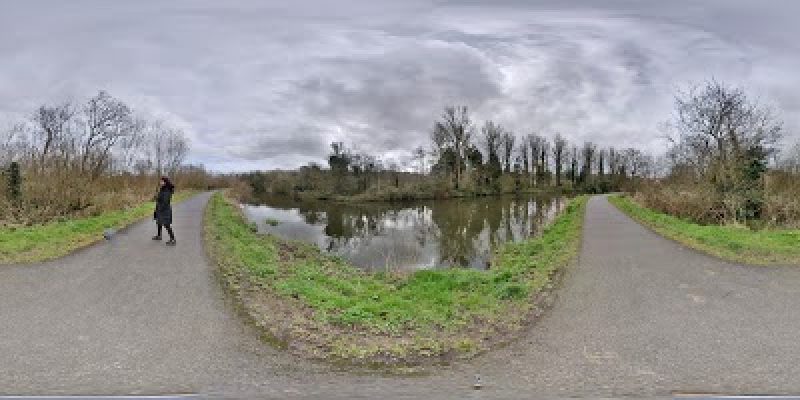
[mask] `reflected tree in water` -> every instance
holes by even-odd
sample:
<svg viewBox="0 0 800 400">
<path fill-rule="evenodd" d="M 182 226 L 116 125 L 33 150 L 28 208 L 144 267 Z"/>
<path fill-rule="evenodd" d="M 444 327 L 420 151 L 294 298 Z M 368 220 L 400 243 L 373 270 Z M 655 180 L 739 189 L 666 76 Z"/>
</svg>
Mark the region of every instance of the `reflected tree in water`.
<svg viewBox="0 0 800 400">
<path fill-rule="evenodd" d="M 305 239 L 317 243 L 327 251 L 345 257 L 358 266 L 370 269 L 379 268 L 419 268 L 460 266 L 478 268 L 487 268 L 494 251 L 505 242 L 521 240 L 539 234 L 542 226 L 552 220 L 564 203 L 562 198 L 538 195 L 534 196 L 503 197 L 417 202 L 413 204 L 372 203 L 354 204 L 323 202 L 298 203 L 294 200 L 276 199 L 263 200 L 270 207 L 299 215 L 306 227 L 300 230 L 305 235 L 319 235 Z M 276 227 L 264 228 L 277 233 L 294 228 L 282 224 Z"/>
</svg>

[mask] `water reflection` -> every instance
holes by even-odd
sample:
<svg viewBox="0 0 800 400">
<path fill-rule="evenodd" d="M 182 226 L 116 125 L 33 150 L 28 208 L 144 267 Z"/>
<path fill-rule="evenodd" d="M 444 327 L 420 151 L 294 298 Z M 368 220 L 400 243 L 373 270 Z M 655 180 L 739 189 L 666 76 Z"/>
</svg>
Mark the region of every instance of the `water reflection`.
<svg viewBox="0 0 800 400">
<path fill-rule="evenodd" d="M 499 245 L 508 241 L 518 241 L 538 234 L 565 206 L 567 200 L 558 196 L 531 195 L 519 197 L 493 197 L 416 202 L 399 204 L 381 203 L 346 204 L 329 202 L 297 202 L 287 197 L 272 197 L 259 200 L 260 204 L 243 206 L 246 217 L 258 225 L 259 231 L 317 244 L 322 249 L 345 258 L 355 265 L 368 270 L 433 268 L 459 266 L 483 269 L 488 268 L 492 252 Z M 269 225 L 268 220 L 279 221 L 278 225 Z"/>
</svg>

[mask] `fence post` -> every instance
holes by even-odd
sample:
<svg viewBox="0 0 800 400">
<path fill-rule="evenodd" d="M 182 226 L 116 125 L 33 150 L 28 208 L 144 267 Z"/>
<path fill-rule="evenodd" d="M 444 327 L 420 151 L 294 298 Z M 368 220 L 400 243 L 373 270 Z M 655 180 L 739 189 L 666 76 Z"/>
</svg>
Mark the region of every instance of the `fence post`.
<svg viewBox="0 0 800 400">
<path fill-rule="evenodd" d="M 17 162 L 11 162 L 9 167 L 8 174 L 8 196 L 12 202 L 16 203 L 20 200 L 21 194 L 21 177 L 19 165 Z"/>
</svg>

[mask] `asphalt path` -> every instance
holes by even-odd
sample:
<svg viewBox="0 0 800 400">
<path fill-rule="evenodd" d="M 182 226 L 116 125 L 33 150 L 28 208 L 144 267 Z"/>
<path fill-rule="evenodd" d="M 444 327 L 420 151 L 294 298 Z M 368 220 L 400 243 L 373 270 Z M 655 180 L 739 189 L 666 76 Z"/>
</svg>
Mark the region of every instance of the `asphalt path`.
<svg viewBox="0 0 800 400">
<path fill-rule="evenodd" d="M 743 266 L 717 260 L 660 237 L 626 217 L 601 197 L 592 198 L 587 207 L 583 243 L 579 259 L 565 272 L 555 305 L 516 342 L 469 361 L 435 369 L 420 376 L 389 376 L 361 369 L 351 369 L 303 360 L 259 341 L 257 333 L 243 323 L 222 292 L 203 250 L 202 217 L 210 193 L 201 194 L 175 207 L 174 216 L 178 245 L 172 248 L 151 240 L 155 228 L 152 220 L 138 223 L 109 240 L 58 260 L 34 265 L 0 266 L 0 395 L 198 395 L 214 398 L 441 398 L 668 397 L 676 393 L 800 394 L 800 268 Z M 472 388 L 478 375 L 483 389 Z"/>
</svg>

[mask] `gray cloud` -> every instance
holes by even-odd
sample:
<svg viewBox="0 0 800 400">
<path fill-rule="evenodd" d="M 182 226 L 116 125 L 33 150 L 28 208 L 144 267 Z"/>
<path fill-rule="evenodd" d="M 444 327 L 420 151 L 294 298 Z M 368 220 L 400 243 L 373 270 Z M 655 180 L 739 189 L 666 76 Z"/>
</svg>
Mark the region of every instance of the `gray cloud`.
<svg viewBox="0 0 800 400">
<path fill-rule="evenodd" d="M 559 132 L 576 142 L 590 139 L 602 145 L 638 146 L 658 152 L 664 144 L 657 137 L 657 125 L 669 116 L 675 88 L 712 77 L 743 85 L 781 110 L 790 134 L 800 127 L 800 94 L 796 72 L 800 67 L 797 37 L 800 31 L 792 19 L 800 9 L 798 2 L 721 0 L 657 2 L 618 0 L 539 1 L 406 1 L 219 1 L 205 0 L 114 2 L 98 0 L 11 0 L 3 2 L 0 22 L 0 121 L 23 118 L 39 103 L 87 96 L 103 88 L 151 114 L 173 121 L 188 132 L 192 140 L 191 160 L 219 170 L 293 167 L 312 161 L 324 161 L 329 142 L 343 139 L 362 150 L 393 157 L 428 142 L 428 131 L 444 105 L 465 104 L 471 108 L 478 123 L 491 117 L 519 134 L 534 132 L 549 135 Z"/>
</svg>

